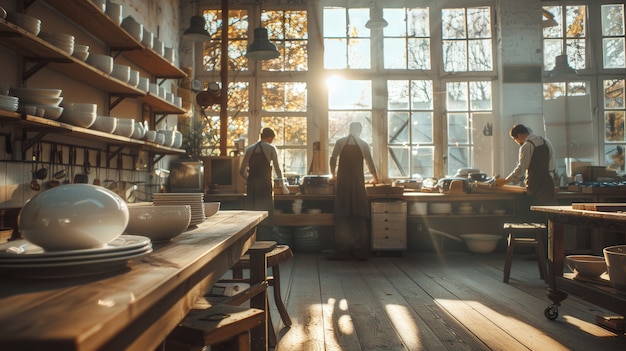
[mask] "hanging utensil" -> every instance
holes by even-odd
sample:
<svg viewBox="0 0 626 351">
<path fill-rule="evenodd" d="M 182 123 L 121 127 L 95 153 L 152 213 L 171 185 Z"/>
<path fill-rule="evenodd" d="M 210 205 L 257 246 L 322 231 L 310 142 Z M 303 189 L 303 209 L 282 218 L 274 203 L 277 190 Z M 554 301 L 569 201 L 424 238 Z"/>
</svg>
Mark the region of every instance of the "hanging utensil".
<svg viewBox="0 0 626 351">
<path fill-rule="evenodd" d="M 37 179 L 42 180 L 46 179 L 48 174 L 48 171 L 46 167 L 41 166 L 38 170 L 37 168 L 36 175 Z M 42 150 L 41 145 L 39 142 L 37 145 L 36 158 L 37 162 L 41 161 L 41 156 Z"/>
<path fill-rule="evenodd" d="M 85 184 L 88 183 L 88 175 L 83 173 L 75 173 L 73 177 L 73 183 Z M 77 153 L 75 151 L 74 153 L 73 165 L 72 167 L 76 166 Z M 86 167 L 85 164 L 86 160 L 83 160 L 83 171 Z"/>
<path fill-rule="evenodd" d="M 96 160 L 96 176 L 93 181 L 93 185 L 99 185 L 101 184 L 100 180 L 100 176 L 101 158 L 101 154 L 100 150 L 97 151 Z"/>
<path fill-rule="evenodd" d="M 67 176 L 64 181 L 64 184 L 70 184 L 70 180 L 72 177 L 72 175 L 73 169 L 71 165 L 73 157 L 74 157 L 74 151 L 73 147 L 70 146 L 68 152 L 67 172 Z"/>
<path fill-rule="evenodd" d="M 32 179 L 29 185 L 30 189 L 35 191 L 39 191 L 41 188 L 36 176 L 37 162 L 37 152 L 33 147 L 32 160 L 31 177 Z"/>
<path fill-rule="evenodd" d="M 57 154 L 57 148 L 56 144 L 51 145 L 50 158 L 50 168 L 52 176 L 48 183 L 49 187 L 52 188 L 60 185 L 60 182 L 58 181 L 56 167 L 57 162 L 56 160 L 58 155 Z"/>
</svg>

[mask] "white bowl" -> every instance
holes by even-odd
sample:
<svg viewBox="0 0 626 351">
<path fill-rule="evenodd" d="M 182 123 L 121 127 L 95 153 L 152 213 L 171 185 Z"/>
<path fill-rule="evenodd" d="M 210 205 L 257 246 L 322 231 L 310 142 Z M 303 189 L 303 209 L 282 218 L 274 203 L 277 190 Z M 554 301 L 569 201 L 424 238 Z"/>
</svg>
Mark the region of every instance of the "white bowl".
<svg viewBox="0 0 626 351">
<path fill-rule="evenodd" d="M 83 52 L 88 53 L 89 51 L 89 46 L 87 45 L 75 44 L 74 47 L 74 51 L 77 52 Z"/>
<path fill-rule="evenodd" d="M 322 210 L 321 209 L 309 208 L 311 209 L 307 209 L 307 213 L 310 214 L 321 214 L 322 212 Z"/>
<path fill-rule="evenodd" d="M 86 184 L 66 184 L 40 192 L 25 203 L 18 216 L 18 224 L 20 233 L 23 238 L 49 251 L 60 250 L 75 250 L 102 247 L 122 234 L 128 223 L 129 217 L 128 208 L 123 199 L 111 191 L 103 187 Z"/>
<path fill-rule="evenodd" d="M 184 232 L 189 226 L 191 219 L 191 205 L 169 205 L 155 206 L 151 204 L 128 204 L 129 216 L 129 220 L 125 232 L 132 235 L 139 235 L 149 237 L 153 242 L 158 241 L 167 241 Z"/>
<path fill-rule="evenodd" d="M 20 96 L 19 99 L 20 103 L 31 104 L 45 105 L 54 106 L 59 106 L 59 104 L 63 101 L 63 97 L 50 97 L 28 96 Z"/>
<path fill-rule="evenodd" d="M 144 129 L 143 123 L 139 122 L 136 122 L 135 125 L 134 130 L 131 136 L 131 138 L 138 139 L 142 139 L 144 136 L 146 132 L 145 127 Z"/>
<path fill-rule="evenodd" d="M 498 235 L 488 234 L 463 234 L 459 236 L 465 241 L 466 245 L 470 252 L 482 254 L 492 253 L 496 248 L 498 241 L 502 239 L 502 236 Z"/>
<path fill-rule="evenodd" d="M 134 119 L 120 118 L 118 118 L 118 122 L 116 127 L 112 134 L 114 134 L 126 137 L 131 137 L 134 131 L 135 125 Z"/>
<path fill-rule="evenodd" d="M 140 75 L 139 71 L 131 69 L 130 72 L 129 77 L 128 84 L 136 88 L 139 82 Z"/>
<path fill-rule="evenodd" d="M 137 84 L 137 88 L 140 90 L 147 92 L 149 91 L 150 83 L 150 82 L 149 78 L 145 77 L 140 77 L 138 82 Z"/>
<path fill-rule="evenodd" d="M 33 105 L 44 110 L 44 114 L 43 117 L 47 119 L 53 120 L 57 120 L 62 114 L 65 108 L 61 107 L 44 105 L 35 105 L 37 104 Z"/>
<path fill-rule="evenodd" d="M 566 258 L 566 262 L 569 268 L 573 271 L 579 276 L 584 277 L 597 277 L 606 272 L 607 268 L 606 261 L 603 256 L 581 255 L 567 255 Z"/>
<path fill-rule="evenodd" d="M 143 26 L 142 24 L 137 22 L 132 16 L 127 16 L 122 22 L 121 27 L 125 29 L 127 32 L 139 42 L 141 42 L 143 38 Z"/>
<path fill-rule="evenodd" d="M 117 121 L 119 120 L 115 117 L 109 116 L 97 116 L 95 121 L 89 128 L 91 129 L 109 133 L 113 133 L 117 126 Z"/>
<path fill-rule="evenodd" d="M 89 56 L 89 52 L 83 52 L 74 50 L 73 54 L 71 55 L 82 61 L 86 61 L 86 60 Z"/>
<path fill-rule="evenodd" d="M 626 245 L 617 245 L 603 248 L 603 253 L 606 261 L 608 274 L 609 274 L 611 285 L 619 292 L 626 295 Z"/>
<path fill-rule="evenodd" d="M 21 88 L 15 87 L 10 89 L 11 93 L 16 96 L 20 97 L 21 96 L 33 96 L 46 97 L 57 98 L 61 96 L 62 90 L 60 89 L 35 88 Z"/>
<path fill-rule="evenodd" d="M 91 112 L 79 111 L 74 110 L 65 108 L 60 118 L 60 121 L 66 123 L 76 126 L 84 128 L 89 128 L 95 121 L 97 116 L 95 112 Z"/>
<path fill-rule="evenodd" d="M 130 66 L 127 65 L 115 64 L 114 63 L 113 68 L 111 74 L 114 77 L 125 83 L 127 83 L 130 77 Z"/>
<path fill-rule="evenodd" d="M 20 13 L 11 11 L 8 11 L 6 17 L 6 21 L 13 23 L 18 26 L 37 36 L 39 34 L 41 27 L 41 21 L 37 18 Z"/>
<path fill-rule="evenodd" d="M 219 212 L 221 204 L 220 202 L 206 202 L 205 201 L 204 206 L 205 217 L 210 217 L 214 215 Z"/>
<path fill-rule="evenodd" d="M 99 69 L 101 71 L 106 74 L 111 74 L 113 69 L 114 61 L 112 56 L 99 54 L 91 54 L 86 58 L 86 63 L 87 63 L 95 68 Z"/>
<path fill-rule="evenodd" d="M 144 136 L 145 141 L 154 142 L 156 141 L 157 133 L 155 130 L 147 130 Z"/>
<path fill-rule="evenodd" d="M 152 49 L 153 45 L 153 41 L 154 37 L 153 33 L 149 31 L 144 27 L 143 29 L 143 33 L 141 42 L 146 48 L 151 49 Z"/>
<path fill-rule="evenodd" d="M 174 141 L 171 147 L 174 148 L 179 148 L 182 146 L 183 140 L 183 136 L 181 132 L 176 130 L 175 132 L 174 130 Z"/>
<path fill-rule="evenodd" d="M 98 112 L 97 111 L 97 104 L 89 103 L 66 103 L 68 104 L 64 104 L 64 107 L 69 110 L 76 111 L 94 113 Z"/>
<path fill-rule="evenodd" d="M 170 147 L 174 144 L 175 134 L 173 130 L 158 130 L 157 133 L 163 135 L 163 146 Z"/>
</svg>

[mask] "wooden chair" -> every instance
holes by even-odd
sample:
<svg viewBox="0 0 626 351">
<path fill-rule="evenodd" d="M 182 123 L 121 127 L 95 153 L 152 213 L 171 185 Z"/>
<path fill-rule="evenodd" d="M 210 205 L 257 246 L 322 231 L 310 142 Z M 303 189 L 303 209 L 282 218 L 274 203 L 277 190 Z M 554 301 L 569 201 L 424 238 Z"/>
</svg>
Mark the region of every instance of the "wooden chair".
<svg viewBox="0 0 626 351">
<path fill-rule="evenodd" d="M 274 249 L 266 254 L 267 262 L 267 267 L 272 269 L 272 273 L 267 278 L 268 284 L 273 287 L 273 291 L 274 301 L 283 322 L 285 326 L 291 326 L 291 321 L 281 296 L 280 275 L 280 264 L 287 261 L 293 257 L 293 252 L 288 245 L 277 245 Z M 243 269 L 250 269 L 250 258 L 249 254 L 245 254 L 232 268 L 234 279 L 243 279 Z"/>
<path fill-rule="evenodd" d="M 546 231 L 546 227 L 545 224 L 539 223 L 504 223 L 503 227 L 506 233 L 508 233 L 508 243 L 504 268 L 503 282 L 508 283 L 510 274 L 514 251 L 517 246 L 531 246 L 535 248 L 540 276 L 544 281 L 547 281 L 548 274 L 543 241 L 543 236 Z"/>
</svg>

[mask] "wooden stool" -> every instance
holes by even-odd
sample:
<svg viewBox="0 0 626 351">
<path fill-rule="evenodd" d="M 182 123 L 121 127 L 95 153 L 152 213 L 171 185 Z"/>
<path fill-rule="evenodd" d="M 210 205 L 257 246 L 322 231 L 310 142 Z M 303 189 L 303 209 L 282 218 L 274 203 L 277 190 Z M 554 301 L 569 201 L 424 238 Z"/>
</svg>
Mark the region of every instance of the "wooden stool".
<svg viewBox="0 0 626 351">
<path fill-rule="evenodd" d="M 539 223 L 504 223 L 503 229 L 508 233 L 508 243 L 504 271 L 503 281 L 508 284 L 513 256 L 516 246 L 534 246 L 535 248 L 540 276 L 545 282 L 548 276 L 543 239 L 543 234 L 546 230 L 545 224 Z"/>
<path fill-rule="evenodd" d="M 188 313 L 184 319 L 168 336 L 164 342 L 163 350 L 172 351 L 202 351 L 206 346 L 210 346 L 212 350 L 231 350 L 246 351 L 250 350 L 250 330 L 263 324 L 265 312 L 260 309 L 219 304 L 205 309 L 195 309 Z"/>
<path fill-rule="evenodd" d="M 272 275 L 267 277 L 268 284 L 273 287 L 274 301 L 283 322 L 287 326 L 291 326 L 291 321 L 281 296 L 280 277 L 280 272 L 279 265 L 293 257 L 293 252 L 288 245 L 277 245 L 275 248 L 266 254 L 267 263 L 267 267 L 272 269 Z M 233 272 L 233 278 L 238 279 L 243 279 L 243 269 L 250 269 L 250 258 L 249 254 L 245 254 L 232 268 Z M 273 328 L 268 332 L 273 333 Z M 269 324 L 272 320 L 268 318 Z"/>
</svg>

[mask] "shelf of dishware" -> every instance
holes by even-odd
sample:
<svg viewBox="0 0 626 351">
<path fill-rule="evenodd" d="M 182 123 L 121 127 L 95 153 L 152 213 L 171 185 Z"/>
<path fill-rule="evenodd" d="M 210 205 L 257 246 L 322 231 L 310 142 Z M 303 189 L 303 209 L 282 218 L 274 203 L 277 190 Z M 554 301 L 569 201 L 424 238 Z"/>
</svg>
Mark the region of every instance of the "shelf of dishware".
<svg viewBox="0 0 626 351">
<path fill-rule="evenodd" d="M 181 114 L 185 112 L 181 107 L 177 106 L 162 98 L 134 87 L 70 55 L 53 45 L 29 32 L 9 22 L 0 19 L 0 43 L 5 46 L 21 53 L 26 61 L 33 62 L 37 66 L 43 65 L 63 74 L 85 83 L 96 86 L 100 89 L 114 96 L 133 97 L 151 106 L 155 113 L 162 113 Z"/>
<path fill-rule="evenodd" d="M 25 128 L 29 131 L 33 132 L 37 132 L 43 135 L 49 133 L 62 134 L 83 140 L 99 142 L 112 146 L 132 147 L 147 151 L 154 154 L 184 154 L 185 150 L 160 145 L 156 143 L 113 134 L 80 127 L 40 117 L 12 112 L 0 110 L 0 122 L 5 125 L 13 125 Z M 29 149 L 26 144 L 23 151 Z"/>
<path fill-rule="evenodd" d="M 45 2 L 56 9 L 69 19 L 73 21 L 80 26 L 105 43 L 109 47 L 111 51 L 119 51 L 126 57 L 156 77 L 163 78 L 184 78 L 186 75 L 182 70 L 153 50 L 146 47 L 124 29 L 105 14 L 102 11 L 93 1 L 87 0 L 78 0 L 72 2 L 72 6 L 68 6 L 67 0 L 46 0 Z"/>
</svg>

